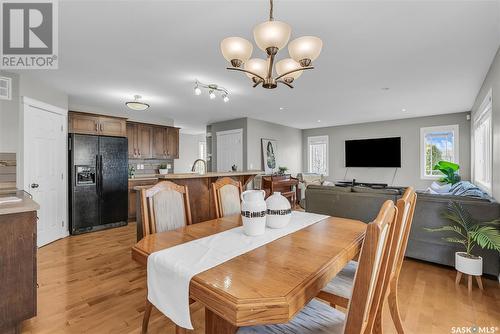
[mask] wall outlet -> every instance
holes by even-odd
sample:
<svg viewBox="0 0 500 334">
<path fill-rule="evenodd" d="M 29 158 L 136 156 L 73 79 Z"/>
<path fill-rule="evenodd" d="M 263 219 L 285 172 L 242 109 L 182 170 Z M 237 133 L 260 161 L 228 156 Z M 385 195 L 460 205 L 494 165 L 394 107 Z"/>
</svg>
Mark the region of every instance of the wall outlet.
<svg viewBox="0 0 500 334">
<path fill-rule="evenodd" d="M 140 166 L 142 165 L 138 164 L 137 163 L 136 170 L 140 170 L 141 169 Z"/>
<path fill-rule="evenodd" d="M 171 164 L 167 164 L 167 169 L 171 169 L 172 167 L 172 165 Z"/>
</svg>

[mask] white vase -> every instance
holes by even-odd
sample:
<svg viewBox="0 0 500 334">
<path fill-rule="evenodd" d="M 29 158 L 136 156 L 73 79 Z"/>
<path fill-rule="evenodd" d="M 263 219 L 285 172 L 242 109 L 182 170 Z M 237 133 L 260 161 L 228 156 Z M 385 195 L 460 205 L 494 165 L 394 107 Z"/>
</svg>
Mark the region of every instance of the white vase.
<svg viewBox="0 0 500 334">
<path fill-rule="evenodd" d="M 483 259 L 479 256 L 471 258 L 472 257 L 468 257 L 467 253 L 463 252 L 455 252 L 455 267 L 457 271 L 470 275 L 477 276 L 481 276 L 483 272 L 482 266 L 483 264 Z"/>
<path fill-rule="evenodd" d="M 247 190 L 241 194 L 241 201 L 242 199 L 241 210 L 244 234 L 251 236 L 255 236 L 265 234 L 266 220 L 266 213 L 265 190 Z"/>
<path fill-rule="evenodd" d="M 268 227 L 273 228 L 282 228 L 288 225 L 290 221 L 291 217 L 291 206 L 289 201 L 279 192 L 274 192 L 271 196 L 267 198 L 266 203 L 267 208 L 266 217 L 266 223 Z"/>
<path fill-rule="evenodd" d="M 168 169 L 159 169 L 159 174 L 165 175 L 163 174 L 168 174 Z"/>
</svg>

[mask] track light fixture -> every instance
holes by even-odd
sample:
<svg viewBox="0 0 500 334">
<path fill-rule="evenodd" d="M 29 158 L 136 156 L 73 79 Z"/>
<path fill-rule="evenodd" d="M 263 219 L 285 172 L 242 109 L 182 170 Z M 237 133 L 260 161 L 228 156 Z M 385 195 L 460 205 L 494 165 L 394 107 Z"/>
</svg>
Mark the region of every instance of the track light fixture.
<svg viewBox="0 0 500 334">
<path fill-rule="evenodd" d="M 228 90 L 216 84 L 206 84 L 202 83 L 197 80 L 195 82 L 194 90 L 194 94 L 197 95 L 201 95 L 202 93 L 202 89 L 208 90 L 208 94 L 210 99 L 213 100 L 217 97 L 217 93 L 220 93 L 220 95 L 223 100 L 226 104 L 229 100 L 229 94 Z"/>
</svg>

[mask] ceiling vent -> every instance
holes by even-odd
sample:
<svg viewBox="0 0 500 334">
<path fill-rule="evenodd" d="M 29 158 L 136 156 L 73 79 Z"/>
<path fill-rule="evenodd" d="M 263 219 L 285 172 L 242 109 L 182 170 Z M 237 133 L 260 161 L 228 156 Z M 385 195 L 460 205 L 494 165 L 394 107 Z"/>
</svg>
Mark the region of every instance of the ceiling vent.
<svg viewBox="0 0 500 334">
<path fill-rule="evenodd" d="M 12 96 L 11 91 L 12 84 L 11 78 L 5 77 L 1 77 L 0 75 L 0 100 L 11 100 Z"/>
</svg>

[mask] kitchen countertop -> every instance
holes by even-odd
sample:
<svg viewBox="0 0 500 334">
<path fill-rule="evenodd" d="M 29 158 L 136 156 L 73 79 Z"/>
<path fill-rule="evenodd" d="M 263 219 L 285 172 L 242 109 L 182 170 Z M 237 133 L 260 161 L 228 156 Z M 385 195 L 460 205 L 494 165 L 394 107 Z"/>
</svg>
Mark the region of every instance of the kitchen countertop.
<svg viewBox="0 0 500 334">
<path fill-rule="evenodd" d="M 144 175 L 136 175 L 132 178 L 128 178 L 129 182 L 132 181 L 150 180 L 156 180 L 160 177 L 157 176 L 160 174 L 146 174 Z"/>
<path fill-rule="evenodd" d="M 137 175 L 133 178 L 129 178 L 129 181 L 152 180 L 157 179 L 163 179 L 167 180 L 172 179 L 183 179 L 202 178 L 206 178 L 230 176 L 255 175 L 262 174 L 265 172 L 263 171 L 256 170 L 254 171 L 228 172 L 208 172 L 203 174 L 193 173 L 182 173 L 160 174 L 153 174 Z"/>
<path fill-rule="evenodd" d="M 18 190 L 0 190 L 0 197 L 12 197 L 14 196 L 22 199 L 22 201 L 13 203 L 8 203 L 0 204 L 0 215 L 13 214 L 38 210 L 40 208 L 38 203 L 34 202 L 28 194 L 22 191 Z"/>
<path fill-rule="evenodd" d="M 162 179 L 179 179 L 202 178 L 222 177 L 226 176 L 231 177 L 231 176 L 254 175 L 262 174 L 265 172 L 256 170 L 257 171 L 252 171 L 230 172 L 208 172 L 203 174 L 193 173 L 185 173 L 169 174 L 159 175 L 158 177 Z"/>
</svg>

